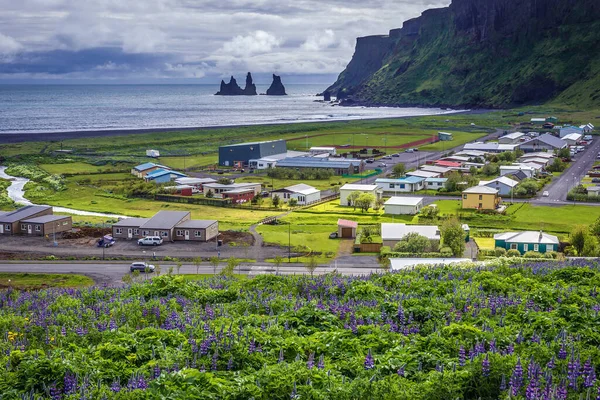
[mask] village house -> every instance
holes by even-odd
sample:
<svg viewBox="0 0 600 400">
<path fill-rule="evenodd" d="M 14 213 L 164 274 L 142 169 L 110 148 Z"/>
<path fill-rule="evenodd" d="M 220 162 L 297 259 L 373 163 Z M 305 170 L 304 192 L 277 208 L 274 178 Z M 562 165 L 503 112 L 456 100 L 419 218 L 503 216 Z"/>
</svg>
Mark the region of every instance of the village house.
<svg viewBox="0 0 600 400">
<path fill-rule="evenodd" d="M 280 189 L 272 191 L 270 196 L 274 197 L 276 194 L 283 201 L 287 203 L 289 200 L 294 199 L 296 200 L 298 205 L 306 205 L 311 204 L 320 200 L 321 198 L 321 191 L 309 185 L 303 184 L 297 184 Z"/>
<path fill-rule="evenodd" d="M 414 215 L 420 212 L 420 211 L 423 206 L 423 198 L 417 197 L 402 197 L 394 196 L 387 200 L 384 204 L 385 208 L 384 209 L 385 214 L 396 215 Z"/>
<path fill-rule="evenodd" d="M 406 176 L 406 177 L 394 179 L 395 178 L 382 178 L 376 179 L 375 184 L 381 187 L 381 188 L 384 193 L 415 192 L 423 189 L 425 179 L 421 177 L 413 176 Z"/>
<path fill-rule="evenodd" d="M 497 234 L 494 235 L 495 247 L 503 248 L 507 250 L 518 250 L 522 255 L 529 251 L 533 251 L 543 253 L 558 251 L 560 242 L 556 236 L 547 234 L 540 231 L 526 231 L 522 232 L 509 232 Z"/>
<path fill-rule="evenodd" d="M 483 180 L 479 182 L 479 186 L 485 186 L 494 189 L 498 190 L 498 195 L 510 195 L 514 188 L 520 183 L 517 181 L 509 178 L 505 176 L 502 176 L 495 179 L 488 181 L 483 181 Z"/>
<path fill-rule="evenodd" d="M 338 228 L 338 238 L 355 238 L 357 233 L 358 224 L 357 222 L 343 219 L 339 219 L 337 224 Z"/>
<path fill-rule="evenodd" d="M 357 159 L 331 158 L 313 157 L 295 157 L 291 158 L 286 158 L 277 162 L 276 167 L 279 168 L 306 169 L 325 169 L 332 170 L 335 175 L 351 175 L 363 172 L 365 167 L 365 162 Z"/>
<path fill-rule="evenodd" d="M 501 176 L 510 175 L 515 173 L 519 171 L 526 175 L 527 178 L 531 178 L 535 176 L 536 170 L 531 166 L 520 164 L 516 164 L 505 166 L 500 166 L 499 168 Z"/>
<path fill-rule="evenodd" d="M 473 143 L 468 143 L 464 145 L 463 150 L 470 151 L 474 150 L 489 153 L 500 153 L 510 151 L 514 151 L 519 148 L 523 144 L 502 144 L 494 142 L 485 142 L 487 143 L 479 142 Z"/>
<path fill-rule="evenodd" d="M 440 231 L 438 226 L 430 225 L 407 225 L 403 223 L 381 223 L 381 235 L 384 246 L 388 246 L 392 248 L 409 233 L 416 233 L 427 238 L 431 241 L 439 241 L 441 237 Z"/>
<path fill-rule="evenodd" d="M 287 152 L 287 145 L 285 140 L 273 140 L 271 141 L 265 141 L 242 143 L 227 145 L 219 147 L 219 165 L 224 166 L 238 167 L 240 168 L 246 165 L 249 165 L 249 161 L 253 159 L 255 160 L 267 157 L 271 157 L 277 155 L 285 155 Z"/>
<path fill-rule="evenodd" d="M 149 162 L 147 163 L 141 164 L 132 168 L 131 173 L 133 175 L 139 178 L 143 178 L 147 175 L 155 171 L 160 169 L 165 170 L 169 170 L 169 168 L 168 167 L 153 163 Z"/>
<path fill-rule="evenodd" d="M 212 192 L 215 198 L 224 198 L 223 194 L 227 192 L 235 191 L 239 189 L 250 189 L 254 192 L 254 196 L 259 194 L 262 189 L 262 185 L 259 183 L 239 183 L 223 184 L 217 182 L 211 183 L 203 184 L 204 195 L 206 195 L 209 191 Z"/>
<path fill-rule="evenodd" d="M 218 235 L 218 222 L 214 220 L 192 220 L 190 212 L 186 211 L 160 211 L 151 218 L 129 218 L 123 219 L 116 223 L 112 227 L 113 238 L 132 239 L 137 239 L 149 236 L 159 236 L 165 241 L 208 241 L 214 238 Z"/>
<path fill-rule="evenodd" d="M 424 182 L 424 187 L 425 189 L 438 190 L 444 187 L 445 187 L 446 183 L 448 180 L 448 178 L 426 178 Z"/>
<path fill-rule="evenodd" d="M 588 197 L 596 197 L 600 195 L 600 186 L 591 186 L 593 187 L 588 187 L 586 188 L 587 190 Z"/>
<path fill-rule="evenodd" d="M 476 186 L 467 189 L 462 192 L 462 208 L 466 209 L 495 210 L 499 206 L 501 198 L 499 197 L 498 190 L 496 189 L 485 186 Z"/>
<path fill-rule="evenodd" d="M 441 141 L 452 141 L 453 139 L 453 135 L 452 133 L 444 132 L 438 132 L 438 140 Z"/>
<path fill-rule="evenodd" d="M 233 204 L 242 204 L 247 202 L 251 202 L 256 195 L 254 188 L 236 188 L 231 190 L 221 193 L 221 198 L 226 199 L 230 199 Z"/>
<path fill-rule="evenodd" d="M 188 176 L 179 172 L 168 169 L 158 169 L 146 174 L 144 178 L 146 182 L 152 182 L 157 184 L 170 182 L 178 178 L 184 177 Z"/>
<path fill-rule="evenodd" d="M 353 206 L 349 198 L 350 194 L 354 192 L 367 193 L 371 194 L 376 198 L 371 207 L 374 206 L 377 200 L 381 199 L 383 191 L 381 189 L 379 185 L 355 184 L 344 184 L 340 189 L 340 205 L 345 206 Z"/>
<path fill-rule="evenodd" d="M 205 178 L 185 177 L 181 177 L 174 180 L 177 185 L 185 185 L 190 186 L 194 188 L 199 192 L 203 192 L 203 185 L 209 183 L 213 183 L 218 182 L 212 178 Z M 196 193 L 196 191 L 193 192 Z"/>
<path fill-rule="evenodd" d="M 585 133 L 583 128 L 575 126 L 564 126 L 560 128 L 559 133 L 559 137 L 562 138 L 569 135 L 574 133 L 579 134 L 583 134 Z"/>
<path fill-rule="evenodd" d="M 525 138 L 525 134 L 521 132 L 515 132 L 500 137 L 497 141 L 501 144 L 514 144 L 518 143 L 524 139 Z"/>
<path fill-rule="evenodd" d="M 564 141 L 570 146 L 574 146 L 579 144 L 582 139 L 583 135 L 579 133 L 572 133 L 560 138 Z"/>
<path fill-rule="evenodd" d="M 406 173 L 406 176 L 412 176 L 425 179 L 430 178 L 437 178 L 441 176 L 441 174 L 436 172 L 427 171 L 421 170 L 414 170 L 416 171 L 411 171 Z"/>
<path fill-rule="evenodd" d="M 519 145 L 520 149 L 527 153 L 530 152 L 551 151 L 551 152 L 560 150 L 567 147 L 567 143 L 563 140 L 557 137 L 547 133 L 532 139 Z"/>
<path fill-rule="evenodd" d="M 72 229 L 72 218 L 69 216 L 63 216 L 53 215 L 53 209 L 49 206 L 29 205 L 10 212 L 0 212 L 0 235 L 15 235 L 20 234 L 36 236 L 45 236 L 51 234 L 58 234 Z"/>
<path fill-rule="evenodd" d="M 420 167 L 420 170 L 424 171 L 437 173 L 441 175 L 438 176 L 444 177 L 449 174 L 453 170 L 450 168 L 440 166 L 430 165 L 424 165 Z"/>
</svg>

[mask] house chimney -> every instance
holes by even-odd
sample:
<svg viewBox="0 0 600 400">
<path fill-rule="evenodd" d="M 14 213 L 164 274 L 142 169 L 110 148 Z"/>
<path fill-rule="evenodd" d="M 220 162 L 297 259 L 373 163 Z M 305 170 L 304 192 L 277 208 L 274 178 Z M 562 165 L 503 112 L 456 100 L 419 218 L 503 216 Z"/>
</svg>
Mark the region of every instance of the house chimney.
<svg viewBox="0 0 600 400">
<path fill-rule="evenodd" d="M 543 237 L 542 229 L 541 231 L 540 229 L 539 237 L 539 241 L 540 243 Z"/>
</svg>

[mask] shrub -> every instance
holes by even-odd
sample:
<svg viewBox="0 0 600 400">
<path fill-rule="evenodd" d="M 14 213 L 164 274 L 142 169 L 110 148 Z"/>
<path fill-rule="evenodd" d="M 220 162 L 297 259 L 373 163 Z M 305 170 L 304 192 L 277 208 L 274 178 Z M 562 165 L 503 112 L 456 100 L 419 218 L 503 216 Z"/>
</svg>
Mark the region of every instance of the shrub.
<svg viewBox="0 0 600 400">
<path fill-rule="evenodd" d="M 495 256 L 497 257 L 506 256 L 507 251 L 506 250 L 505 248 L 500 247 L 496 247 L 494 251 Z"/>
<path fill-rule="evenodd" d="M 443 257 L 452 257 L 453 253 L 451 248 L 446 246 L 447 247 L 442 247 L 440 250 L 440 255 Z"/>
<path fill-rule="evenodd" d="M 521 254 L 518 250 L 514 249 L 511 249 L 507 251 L 506 255 L 509 257 L 520 257 L 521 255 Z"/>
<path fill-rule="evenodd" d="M 534 251 L 528 251 L 522 256 L 525 258 L 541 258 L 543 257 L 541 253 Z"/>
</svg>

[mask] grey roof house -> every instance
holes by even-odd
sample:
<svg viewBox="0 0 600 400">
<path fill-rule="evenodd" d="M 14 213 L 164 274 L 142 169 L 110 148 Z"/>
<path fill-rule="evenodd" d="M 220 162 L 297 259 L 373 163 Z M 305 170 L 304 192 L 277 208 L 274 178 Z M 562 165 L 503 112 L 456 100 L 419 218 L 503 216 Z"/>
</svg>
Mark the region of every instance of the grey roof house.
<svg viewBox="0 0 600 400">
<path fill-rule="evenodd" d="M 135 239 L 147 236 L 160 236 L 165 241 L 189 240 L 194 241 L 207 241 L 214 238 L 218 235 L 218 222 L 215 220 L 192 220 L 190 212 L 186 211 L 160 211 L 151 218 L 126 218 L 112 225 L 113 237 L 127 239 Z"/>
</svg>

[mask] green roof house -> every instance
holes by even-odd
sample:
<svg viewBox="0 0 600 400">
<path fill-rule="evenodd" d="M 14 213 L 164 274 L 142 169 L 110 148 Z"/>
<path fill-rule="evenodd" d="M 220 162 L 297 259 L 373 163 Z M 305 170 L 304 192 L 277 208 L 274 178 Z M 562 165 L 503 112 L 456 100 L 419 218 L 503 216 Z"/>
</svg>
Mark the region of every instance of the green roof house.
<svg viewBox="0 0 600 400">
<path fill-rule="evenodd" d="M 523 232 L 508 232 L 494 235 L 495 247 L 503 248 L 507 250 L 516 249 L 522 254 L 523 254 L 529 251 L 534 251 L 542 253 L 558 251 L 559 247 L 559 241 L 557 237 L 552 235 L 546 234 L 541 231 L 525 231 Z"/>
</svg>

